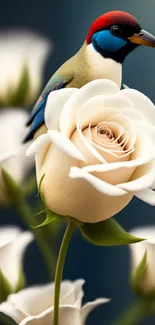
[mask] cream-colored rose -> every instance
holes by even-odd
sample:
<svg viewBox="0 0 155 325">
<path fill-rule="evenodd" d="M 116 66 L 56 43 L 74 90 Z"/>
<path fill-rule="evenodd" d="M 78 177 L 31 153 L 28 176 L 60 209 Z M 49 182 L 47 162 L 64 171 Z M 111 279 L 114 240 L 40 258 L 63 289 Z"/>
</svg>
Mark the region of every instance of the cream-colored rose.
<svg viewBox="0 0 155 325">
<path fill-rule="evenodd" d="M 54 303 L 54 284 L 44 285 L 36 286 L 22 290 L 16 294 L 9 295 L 7 302 L 2 303 L 0 306 L 0 311 L 11 317 L 17 324 L 24 325 L 54 325 L 53 321 Z M 78 280 L 74 282 L 68 281 L 63 281 L 61 285 L 61 291 L 59 313 L 59 325 L 84 325 L 89 313 L 95 308 L 100 305 L 109 302 L 109 299 L 105 298 L 100 298 L 86 304 L 82 307 L 82 300 L 84 293 L 82 287 L 85 281 L 81 280 Z"/>
<path fill-rule="evenodd" d="M 45 199 L 47 207 L 51 210 L 61 215 L 66 215 L 77 219 L 83 222 L 95 223 L 111 217 L 117 213 L 127 205 L 134 195 L 148 203 L 155 205 L 155 194 L 152 190 L 155 186 L 155 108 L 152 102 L 148 98 L 138 91 L 131 89 L 120 90 L 114 82 L 102 79 L 91 82 L 80 89 L 76 89 L 70 88 L 52 92 L 49 96 L 45 113 L 45 121 L 47 128 L 47 133 L 42 135 L 36 139 L 28 150 L 27 155 L 35 154 L 38 184 L 43 175 L 46 174 L 41 185 L 41 191 Z"/>
<path fill-rule="evenodd" d="M 132 230 L 131 229 L 131 234 L 135 236 L 137 236 L 141 238 L 146 238 L 146 240 L 142 242 L 134 244 L 129 246 L 130 247 L 131 257 L 131 266 L 133 271 L 135 270 L 138 265 L 139 265 L 143 258 L 145 253 L 146 253 L 147 267 L 145 274 L 142 280 L 141 279 L 140 287 L 144 294 L 155 292 L 155 227 L 153 226 L 151 226 L 146 227 L 136 228 Z"/>
<path fill-rule="evenodd" d="M 25 125 L 28 118 L 28 114 L 27 112 L 15 109 L 10 109 L 0 110 L 0 204 L 7 202 L 7 198 L 5 190 L 5 187 L 1 172 L 2 172 L 2 168 L 9 174 L 13 177 L 16 183 L 21 184 L 27 176 L 30 171 L 34 166 L 34 162 L 32 158 L 30 159 L 24 156 L 27 149 L 28 144 L 22 144 L 22 141 L 26 133 L 26 129 Z"/>
<path fill-rule="evenodd" d="M 12 291 L 13 292 L 15 292 L 19 283 L 20 277 L 21 272 L 23 268 L 23 258 L 25 251 L 27 247 L 33 239 L 33 237 L 32 233 L 28 231 L 22 232 L 21 229 L 12 226 L 12 227 L 8 226 L 10 227 L 1 227 L 0 230 L 0 271 L 2 274 L 7 280 L 9 284 Z M 1 275 L 0 277 L 0 285 L 2 291 L 1 280 Z M 1 299 L 1 293 L 3 292 L 0 292 L 0 301 Z"/>
<path fill-rule="evenodd" d="M 17 93 L 25 68 L 27 69 L 28 77 L 29 81 L 28 90 L 24 88 L 24 92 L 26 92 L 26 99 L 25 103 L 30 104 L 35 100 L 38 93 L 42 84 L 43 78 L 43 69 L 48 55 L 50 51 L 50 45 L 49 41 L 42 37 L 32 32 L 24 30 L 7 30 L 1 33 L 0 34 L 0 104 L 1 102 L 6 105 L 10 102 L 10 97 L 15 95 Z"/>
</svg>

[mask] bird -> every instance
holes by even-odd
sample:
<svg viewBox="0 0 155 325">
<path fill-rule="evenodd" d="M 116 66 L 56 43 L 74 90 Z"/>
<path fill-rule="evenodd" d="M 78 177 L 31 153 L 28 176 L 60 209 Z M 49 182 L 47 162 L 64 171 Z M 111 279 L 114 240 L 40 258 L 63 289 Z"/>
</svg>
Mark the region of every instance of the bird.
<svg viewBox="0 0 155 325">
<path fill-rule="evenodd" d="M 80 88 L 84 85 L 96 79 L 108 79 L 114 81 L 120 88 L 122 81 L 122 66 L 126 56 L 140 45 L 155 47 L 155 37 L 141 28 L 139 22 L 129 13 L 121 11 L 111 11 L 100 16 L 94 21 L 89 30 L 86 38 L 82 46 L 78 52 L 61 66 L 53 75 L 43 90 L 32 111 L 27 122 L 27 126 L 31 126 L 23 142 L 25 143 L 33 138 L 40 131 L 38 131 L 44 124 L 44 117 L 47 100 L 49 95 L 52 91 L 67 87 L 71 87 Z"/>
</svg>

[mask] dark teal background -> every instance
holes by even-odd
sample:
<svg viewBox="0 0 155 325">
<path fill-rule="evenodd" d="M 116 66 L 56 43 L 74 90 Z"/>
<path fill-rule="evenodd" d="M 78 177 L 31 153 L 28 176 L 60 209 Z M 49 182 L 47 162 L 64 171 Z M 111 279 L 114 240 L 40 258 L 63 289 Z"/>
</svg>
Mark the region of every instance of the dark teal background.
<svg viewBox="0 0 155 325">
<path fill-rule="evenodd" d="M 84 41 L 89 27 L 94 20 L 103 13 L 110 10 L 124 10 L 129 12 L 135 16 L 140 22 L 142 27 L 155 35 L 155 0 L 132 0 L 128 1 L 118 0 L 80 0 L 76 1 L 48 0 L 41 1 L 35 0 L 29 0 L 25 1 L 21 0 L 1 0 L 0 11 L 0 28 L 27 27 L 48 37 L 53 41 L 54 47 L 54 51 L 46 66 L 45 83 L 52 74 L 62 63 L 76 52 Z M 90 325 L 110 325 L 113 318 L 134 298 L 131 293 L 128 283 L 129 271 L 129 254 L 128 247 L 124 247 L 100 248 L 94 247 L 83 241 L 79 234 L 73 237 L 68 254 L 64 277 L 70 279 L 82 278 L 86 279 L 85 292 L 85 301 L 101 296 L 111 297 L 111 303 L 104 306 L 95 311 L 90 318 Z M 123 82 L 130 86 L 139 90 L 148 96 L 155 102 L 155 49 L 141 47 L 134 52 L 126 59 L 123 70 Z M 155 207 L 151 207 L 135 198 L 117 217 L 119 221 L 127 230 L 135 226 L 155 224 Z M 47 275 L 43 263 L 35 246 L 31 246 L 27 254 L 27 258 L 25 264 L 29 284 L 43 282 L 47 282 Z M 5 224 L 13 223 L 24 226 L 18 217 L 13 214 L 12 211 L 1 211 L 0 221 Z M 151 320 L 147 320 L 144 324 L 149 325 L 155 324 L 155 317 Z"/>
</svg>

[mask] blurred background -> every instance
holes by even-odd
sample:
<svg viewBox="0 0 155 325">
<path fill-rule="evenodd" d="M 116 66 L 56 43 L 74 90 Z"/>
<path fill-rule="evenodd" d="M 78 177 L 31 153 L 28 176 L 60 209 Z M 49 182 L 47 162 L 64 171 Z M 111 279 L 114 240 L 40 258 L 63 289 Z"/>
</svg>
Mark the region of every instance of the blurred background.
<svg viewBox="0 0 155 325">
<path fill-rule="evenodd" d="M 8 28 L 26 28 L 50 39 L 53 44 L 53 51 L 47 62 L 44 77 L 45 84 L 58 67 L 78 50 L 85 38 L 92 22 L 101 14 L 111 10 L 122 10 L 127 11 L 135 16 L 139 21 L 142 27 L 151 33 L 155 35 L 155 0 L 132 0 L 128 1 L 118 0 L 71 0 L 43 0 L 45 1 L 29 0 L 25 1 L 21 0 L 1 0 L 0 21 L 0 30 Z M 82 239 L 78 231 L 73 237 L 68 254 L 64 274 L 64 279 L 72 279 L 83 278 L 86 280 L 85 289 L 85 301 L 92 300 L 97 297 L 110 297 L 112 302 L 99 308 L 90 317 L 89 324 L 94 325 L 109 325 L 117 314 L 135 298 L 131 293 L 128 282 L 130 266 L 128 247 L 99 248 L 90 245 Z M 138 89 L 148 96 L 155 103 L 155 50 L 148 48 L 139 48 L 125 60 L 123 75 L 123 82 L 129 86 Z M 129 230 L 135 226 L 155 224 L 155 208 L 147 205 L 135 198 L 116 218 L 125 229 Z M 33 243 L 27 251 L 25 262 L 25 268 L 28 279 L 28 284 L 43 283 L 48 281 L 47 273 L 37 247 Z M 9 209 L 0 209 L 0 224 L 15 224 L 25 227 L 20 218 Z M 143 325 L 151 325 L 155 324 L 155 317 L 143 323 Z"/>
</svg>

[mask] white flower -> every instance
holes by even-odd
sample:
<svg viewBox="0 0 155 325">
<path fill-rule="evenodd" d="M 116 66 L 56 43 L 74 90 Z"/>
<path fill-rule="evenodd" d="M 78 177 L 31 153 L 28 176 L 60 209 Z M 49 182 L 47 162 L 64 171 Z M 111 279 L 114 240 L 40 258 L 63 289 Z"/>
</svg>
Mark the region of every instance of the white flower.
<svg viewBox="0 0 155 325">
<path fill-rule="evenodd" d="M 1 168 L 5 169 L 7 173 L 11 175 L 17 183 L 21 184 L 29 172 L 32 168 L 34 164 L 33 159 L 26 159 L 25 154 L 28 145 L 22 145 L 22 141 L 27 131 L 25 125 L 29 114 L 24 111 L 19 110 L 15 109 L 8 109 L 0 111 L 0 202 L 2 203 L 6 201 L 6 197 L 4 185 L 1 173 Z"/>
<path fill-rule="evenodd" d="M 146 202 L 155 206 L 155 192 L 151 189 L 155 188 L 155 108 L 152 102 L 144 95 L 136 90 L 130 89 L 120 90 L 114 82 L 102 79 L 91 82 L 80 89 L 69 88 L 58 91 L 52 92 L 49 96 L 45 113 L 45 122 L 48 130 L 47 134 L 43 134 L 34 141 L 28 150 L 27 155 L 36 154 L 36 166 L 38 183 L 45 173 L 41 186 L 41 191 L 49 209 L 61 215 L 66 215 L 77 219 L 83 222 L 95 223 L 106 219 L 116 214 L 128 204 L 134 195 Z"/>
<path fill-rule="evenodd" d="M 30 103 L 35 100 L 40 88 L 42 81 L 44 64 L 50 51 L 50 46 L 49 41 L 38 35 L 29 31 L 19 30 L 6 30 L 0 34 L 0 94 L 0 101 L 8 103 L 8 97 L 13 95 L 18 90 L 23 73 L 24 69 L 26 68 L 28 73 L 29 79 L 29 91 L 27 95 L 26 101 Z"/>
<path fill-rule="evenodd" d="M 0 312 L 2 312 L 9 316 L 19 324 L 22 325 L 26 324 L 31 325 L 36 324 L 53 325 L 53 313 L 54 309 L 53 305 L 54 301 L 54 284 L 35 286 L 21 291 L 16 294 L 9 295 L 7 302 L 2 303 L 0 306 Z M 59 325 L 83 325 L 89 313 L 96 307 L 109 301 L 110 300 L 105 298 L 97 299 L 92 302 L 87 303 L 82 308 L 82 298 L 84 293 L 82 288 L 84 281 L 82 280 L 78 280 L 74 282 L 68 281 L 63 281 L 61 287 L 60 305 L 59 314 Z"/>
<path fill-rule="evenodd" d="M 12 226 L 12 227 L 8 226 L 10 227 L 1 227 L 0 230 L 0 270 L 5 278 L 7 279 L 10 285 L 12 292 L 16 291 L 20 278 L 20 274 L 22 270 L 22 262 L 26 247 L 27 247 L 29 243 L 33 240 L 33 236 L 31 232 L 28 231 L 22 232 L 21 229 Z"/>
<path fill-rule="evenodd" d="M 132 270 L 135 270 L 138 265 L 139 265 L 143 258 L 145 253 L 146 253 L 147 268 L 145 273 L 143 279 L 141 280 L 140 287 L 145 294 L 150 293 L 154 291 L 155 291 L 155 227 L 153 226 L 149 226 L 147 227 L 136 228 L 132 230 L 131 229 L 131 234 L 135 236 L 137 236 L 141 238 L 146 238 L 146 240 L 142 242 L 131 245 L 130 244 L 131 260 Z"/>
</svg>

